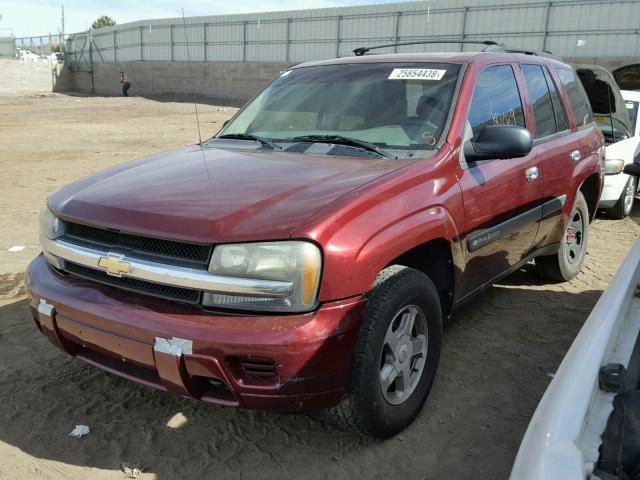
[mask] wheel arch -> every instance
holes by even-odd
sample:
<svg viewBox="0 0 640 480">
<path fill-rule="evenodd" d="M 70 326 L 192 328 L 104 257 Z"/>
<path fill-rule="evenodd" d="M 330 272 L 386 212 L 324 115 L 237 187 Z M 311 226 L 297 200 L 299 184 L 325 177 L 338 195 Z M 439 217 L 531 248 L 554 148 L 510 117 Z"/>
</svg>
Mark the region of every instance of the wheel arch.
<svg viewBox="0 0 640 480">
<path fill-rule="evenodd" d="M 584 180 L 579 189 L 585 198 L 589 210 L 590 222 L 595 219 L 600 196 L 600 189 L 601 183 L 599 174 L 592 174 Z"/>
<path fill-rule="evenodd" d="M 427 275 L 435 285 L 438 291 L 443 315 L 446 319 L 451 313 L 453 304 L 454 282 L 454 265 L 451 247 L 448 241 L 444 238 L 436 238 L 416 246 L 405 252 L 395 258 L 384 267 L 387 268 L 392 265 L 401 265 L 415 269 Z"/>
</svg>

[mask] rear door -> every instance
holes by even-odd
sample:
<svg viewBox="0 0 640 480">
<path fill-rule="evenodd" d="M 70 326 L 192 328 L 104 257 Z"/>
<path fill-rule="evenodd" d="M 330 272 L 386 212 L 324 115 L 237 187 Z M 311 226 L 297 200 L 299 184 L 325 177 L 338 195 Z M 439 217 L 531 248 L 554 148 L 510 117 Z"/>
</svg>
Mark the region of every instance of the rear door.
<svg viewBox="0 0 640 480">
<path fill-rule="evenodd" d="M 564 229 L 563 208 L 567 200 L 568 179 L 566 174 L 572 170 L 572 166 L 580 149 L 580 142 L 578 136 L 573 134 L 557 87 L 547 66 L 543 64 L 522 64 L 521 68 L 526 85 L 528 98 L 532 108 L 535 128 L 534 149 L 540 162 L 543 198 L 540 227 L 534 241 L 534 249 L 559 241 Z"/>
<path fill-rule="evenodd" d="M 468 256 L 462 283 L 463 296 L 492 281 L 515 265 L 529 252 L 538 227 L 540 198 L 542 194 L 538 160 L 534 152 L 525 157 L 506 160 L 490 160 L 468 164 L 461 153 L 461 163 L 463 170 L 460 180 L 464 201 L 466 228 L 464 244 Z M 516 64 L 490 65 L 481 71 L 477 79 L 468 115 L 465 141 L 476 135 L 484 125 L 515 125 L 525 127 L 524 105 L 515 73 Z"/>
</svg>

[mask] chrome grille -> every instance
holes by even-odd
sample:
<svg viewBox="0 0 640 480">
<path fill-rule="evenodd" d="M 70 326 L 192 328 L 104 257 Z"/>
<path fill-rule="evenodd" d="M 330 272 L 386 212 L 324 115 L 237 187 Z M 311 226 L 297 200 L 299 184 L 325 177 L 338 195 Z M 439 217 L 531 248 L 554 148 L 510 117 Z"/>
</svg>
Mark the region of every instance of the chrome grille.
<svg viewBox="0 0 640 480">
<path fill-rule="evenodd" d="M 89 226 L 71 222 L 65 222 L 66 231 L 63 238 L 69 242 L 93 248 L 121 253 L 140 258 L 144 258 L 170 264 L 207 269 L 213 245 L 194 244 L 148 237 L 125 233 L 119 231 Z"/>
</svg>

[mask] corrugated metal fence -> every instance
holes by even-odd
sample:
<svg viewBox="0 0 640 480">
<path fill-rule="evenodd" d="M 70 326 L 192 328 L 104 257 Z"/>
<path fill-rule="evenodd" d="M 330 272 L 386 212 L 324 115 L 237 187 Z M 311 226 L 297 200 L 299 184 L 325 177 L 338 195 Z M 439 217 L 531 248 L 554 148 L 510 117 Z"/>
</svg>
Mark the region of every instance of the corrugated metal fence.
<svg viewBox="0 0 640 480">
<path fill-rule="evenodd" d="M 141 21 L 73 35 L 67 41 L 67 58 L 76 66 L 93 61 L 113 62 L 146 60 L 185 61 L 189 55 L 192 61 L 298 62 L 333 57 L 349 53 L 353 48 L 383 43 L 423 40 L 491 39 L 521 48 L 548 50 L 566 57 L 619 57 L 640 55 L 640 0 L 566 0 L 544 1 L 508 0 L 433 0 L 417 2 L 255 14 L 186 18 L 184 27 L 182 18 Z M 447 50 L 455 51 L 462 49 L 461 45 L 439 45 L 389 48 L 389 52 Z"/>
<path fill-rule="evenodd" d="M 28 51 L 40 57 L 45 57 L 50 55 L 53 53 L 61 51 L 63 41 L 63 36 L 58 34 L 51 34 L 42 36 L 15 38 L 15 46 L 20 49 Z"/>
<path fill-rule="evenodd" d="M 15 38 L 11 37 L 0 37 L 0 59 L 11 59 L 16 58 L 16 42 Z"/>
</svg>

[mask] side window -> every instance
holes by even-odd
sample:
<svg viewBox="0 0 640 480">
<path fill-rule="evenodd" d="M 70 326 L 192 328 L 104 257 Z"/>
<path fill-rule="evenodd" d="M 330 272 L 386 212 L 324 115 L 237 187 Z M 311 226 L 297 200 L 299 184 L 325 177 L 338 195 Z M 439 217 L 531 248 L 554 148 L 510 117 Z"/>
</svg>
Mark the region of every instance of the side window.
<svg viewBox="0 0 640 480">
<path fill-rule="evenodd" d="M 625 101 L 625 105 L 630 118 L 630 124 L 632 133 L 636 131 L 636 127 L 638 119 L 638 112 L 640 103 L 636 101 Z"/>
<path fill-rule="evenodd" d="M 543 71 L 540 65 L 521 65 L 522 70 L 533 109 L 535 126 L 538 138 L 547 136 L 553 134 L 557 131 L 555 115 L 549 90 Z"/>
<path fill-rule="evenodd" d="M 557 127 L 558 131 L 563 131 L 569 128 L 568 122 L 564 106 L 554 81 L 545 65 L 543 69 L 546 81 L 550 91 L 553 106 L 556 119 Z"/>
<path fill-rule="evenodd" d="M 577 76 L 573 70 L 562 68 L 556 68 L 556 72 L 565 89 L 575 116 L 577 127 L 583 126 L 594 121 L 589 102 L 583 87 Z"/>
<path fill-rule="evenodd" d="M 480 73 L 474 91 L 469 113 L 468 120 L 471 126 L 475 137 L 482 127 L 486 125 L 510 125 L 525 126 L 522 103 L 513 70 L 510 65 L 498 65 L 488 67 Z"/>
</svg>

